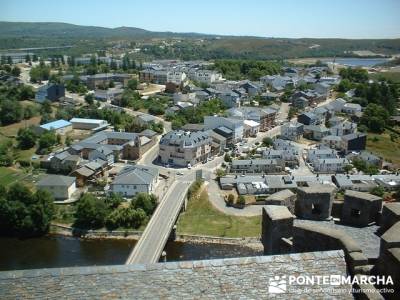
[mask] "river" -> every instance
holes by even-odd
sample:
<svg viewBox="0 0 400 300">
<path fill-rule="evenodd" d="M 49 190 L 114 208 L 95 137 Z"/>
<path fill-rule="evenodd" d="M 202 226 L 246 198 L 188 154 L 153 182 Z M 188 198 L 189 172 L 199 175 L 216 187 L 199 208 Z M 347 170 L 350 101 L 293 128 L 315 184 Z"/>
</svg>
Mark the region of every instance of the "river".
<svg viewBox="0 0 400 300">
<path fill-rule="evenodd" d="M 341 65 L 351 66 L 358 67 L 372 67 L 378 64 L 381 64 L 386 62 L 390 59 L 386 58 L 337 58 L 336 57 L 335 62 Z M 333 62 L 333 58 L 321 58 L 320 60 L 323 62 Z"/>
<path fill-rule="evenodd" d="M 136 242 L 132 240 L 125 240 L 121 239 L 115 240 L 108 239 L 102 240 L 95 240 L 81 239 L 72 237 L 54 236 L 46 236 L 44 237 L 20 240 L 15 238 L 0 238 L 0 271 L 8 270 L 61 267 L 124 264 L 129 254 Z M 169 242 L 166 247 L 167 257 L 167 261 L 191 260 L 261 255 L 261 253 L 246 247 L 231 245 L 209 244 L 202 244 L 175 242 Z"/>
</svg>

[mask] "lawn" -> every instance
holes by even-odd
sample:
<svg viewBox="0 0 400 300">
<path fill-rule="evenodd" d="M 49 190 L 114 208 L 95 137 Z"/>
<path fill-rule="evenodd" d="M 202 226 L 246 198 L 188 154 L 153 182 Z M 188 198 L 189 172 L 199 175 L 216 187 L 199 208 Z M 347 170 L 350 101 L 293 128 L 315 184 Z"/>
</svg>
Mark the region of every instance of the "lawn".
<svg viewBox="0 0 400 300">
<path fill-rule="evenodd" d="M 42 118 L 38 116 L 27 120 L 24 120 L 20 122 L 4 126 L 0 127 L 0 134 L 7 137 L 16 137 L 19 129 L 22 128 L 28 127 L 31 125 L 39 125 L 40 123 L 40 118 Z"/>
<path fill-rule="evenodd" d="M 177 229 L 179 234 L 205 235 L 223 237 L 258 237 L 261 233 L 261 216 L 251 217 L 239 217 L 226 215 L 215 209 L 209 201 L 207 191 L 203 190 L 200 195 L 195 196 L 190 199 L 188 205 L 187 210 L 181 214 L 178 220 Z"/>
<path fill-rule="evenodd" d="M 400 83 L 400 72 L 381 72 L 377 73 L 373 73 L 369 75 L 371 79 L 378 80 L 383 77 L 383 78 L 387 80 L 391 80 L 395 83 Z"/>
<path fill-rule="evenodd" d="M 18 181 L 23 180 L 27 177 L 28 177 L 28 174 L 23 173 L 22 171 L 11 168 L 4 167 L 0 167 L 0 184 L 6 186 Z"/>
<path fill-rule="evenodd" d="M 391 141 L 389 132 L 387 131 L 382 134 L 378 134 L 368 133 L 367 146 L 367 150 L 368 150 L 382 157 L 387 161 L 395 164 L 400 165 L 400 138 L 395 141 Z"/>
</svg>

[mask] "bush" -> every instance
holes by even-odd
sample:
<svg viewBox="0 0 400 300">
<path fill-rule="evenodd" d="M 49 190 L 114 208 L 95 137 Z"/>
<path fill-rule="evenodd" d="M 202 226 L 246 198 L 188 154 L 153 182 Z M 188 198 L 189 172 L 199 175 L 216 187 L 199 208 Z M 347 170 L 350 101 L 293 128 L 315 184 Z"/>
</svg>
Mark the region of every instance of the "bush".
<svg viewBox="0 0 400 300">
<path fill-rule="evenodd" d="M 131 202 L 131 207 L 135 209 L 142 209 L 146 214 L 147 215 L 151 215 L 155 209 L 157 205 L 157 198 L 155 195 L 151 194 L 140 193 L 135 196 L 135 197 Z"/>
<path fill-rule="evenodd" d="M 242 195 L 241 194 L 238 198 L 237 203 L 238 204 L 242 206 L 244 206 L 246 204 L 245 197 Z"/>
<path fill-rule="evenodd" d="M 235 200 L 235 196 L 233 194 L 229 194 L 227 199 L 227 203 L 229 206 L 233 205 Z"/>
<path fill-rule="evenodd" d="M 33 236 L 45 234 L 48 230 L 54 213 L 54 199 L 49 192 L 43 190 L 39 190 L 34 193 L 26 186 L 19 183 L 15 183 L 8 189 L 7 189 L 0 185 L 0 231 L 2 234 L 16 236 Z"/>
<path fill-rule="evenodd" d="M 201 180 L 196 180 L 189 188 L 188 193 L 188 197 L 189 199 L 198 192 L 202 185 L 203 181 Z"/>
<path fill-rule="evenodd" d="M 269 137 L 267 137 L 263 139 L 262 142 L 263 146 L 268 147 L 273 145 L 273 140 Z"/>
<path fill-rule="evenodd" d="M 224 161 L 230 163 L 228 162 L 232 162 L 232 158 L 231 157 L 227 152 L 224 157 Z"/>
<path fill-rule="evenodd" d="M 385 191 L 383 187 L 379 186 L 372 188 L 370 191 L 371 194 L 381 197 L 384 195 Z"/>
<path fill-rule="evenodd" d="M 120 207 L 115 210 L 107 216 L 105 222 L 107 229 L 114 229 L 119 227 L 134 228 L 139 228 L 143 223 L 146 219 L 146 213 L 141 209 L 135 209 L 132 207 Z"/>
<path fill-rule="evenodd" d="M 108 207 L 103 199 L 98 199 L 90 194 L 86 194 L 81 197 L 78 203 L 76 212 L 75 214 L 76 222 L 75 222 L 77 226 L 81 226 L 87 228 L 98 228 L 102 227 L 105 223 L 106 216 L 108 215 Z"/>
<path fill-rule="evenodd" d="M 223 169 L 220 168 L 216 170 L 216 176 L 219 177 L 217 178 L 222 177 L 226 175 L 226 171 Z"/>
</svg>

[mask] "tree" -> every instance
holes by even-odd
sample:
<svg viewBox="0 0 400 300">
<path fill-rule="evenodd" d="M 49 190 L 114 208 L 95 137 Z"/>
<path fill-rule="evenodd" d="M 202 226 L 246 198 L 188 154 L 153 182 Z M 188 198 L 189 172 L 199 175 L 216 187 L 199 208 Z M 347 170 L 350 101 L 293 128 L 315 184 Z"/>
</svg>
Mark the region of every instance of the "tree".
<svg viewBox="0 0 400 300">
<path fill-rule="evenodd" d="M 112 193 L 108 195 L 107 195 L 105 199 L 105 202 L 108 207 L 112 209 L 114 209 L 118 207 L 123 201 L 123 199 L 121 195 L 117 193 Z"/>
<path fill-rule="evenodd" d="M 37 137 L 36 135 L 31 128 L 21 128 L 18 132 L 17 139 L 18 143 L 18 147 L 23 150 L 29 149 L 35 146 Z"/>
<path fill-rule="evenodd" d="M 264 138 L 263 138 L 262 142 L 263 146 L 268 147 L 272 146 L 273 145 L 273 141 L 270 137 L 266 137 Z"/>
<path fill-rule="evenodd" d="M 229 194 L 227 199 L 228 205 L 233 205 L 235 200 L 235 196 L 233 194 Z"/>
<path fill-rule="evenodd" d="M 47 152 L 51 151 L 52 147 L 57 144 L 57 137 L 54 131 L 52 130 L 50 130 L 43 133 L 42 133 L 39 139 L 39 148 L 40 152 Z"/>
<path fill-rule="evenodd" d="M 34 193 L 26 186 L 20 183 L 14 183 L 8 190 L 4 187 L 0 187 L 0 232 L 3 234 L 18 236 L 33 236 L 43 234 L 47 232 L 54 213 L 54 199 L 48 191 L 39 190 Z"/>
<path fill-rule="evenodd" d="M 41 60 L 41 62 L 39 66 L 33 67 L 31 68 L 30 73 L 30 81 L 34 83 L 40 82 L 44 80 L 48 80 L 50 76 L 50 69 L 47 65 L 46 67 L 43 60 Z"/>
<path fill-rule="evenodd" d="M 41 109 L 41 113 L 44 114 L 51 114 L 52 112 L 51 102 L 49 100 L 45 100 L 42 104 Z"/>
<path fill-rule="evenodd" d="M 79 200 L 75 214 L 76 221 L 75 222 L 77 226 L 81 226 L 87 228 L 98 228 L 102 227 L 105 223 L 106 216 L 108 215 L 108 209 L 103 199 L 98 199 L 91 194 L 84 194 Z"/>
<path fill-rule="evenodd" d="M 127 88 L 134 91 L 135 90 L 137 90 L 138 83 L 136 79 L 132 79 L 128 81 Z"/>
<path fill-rule="evenodd" d="M 352 170 L 353 166 L 349 164 L 348 164 L 344 166 L 343 169 L 347 174 Z"/>
<path fill-rule="evenodd" d="M 383 196 L 385 192 L 384 188 L 380 186 L 375 186 L 377 187 L 372 188 L 370 191 L 371 194 L 381 197 Z"/>
<path fill-rule="evenodd" d="M 361 118 L 360 123 L 366 126 L 367 126 L 370 131 L 378 133 L 382 133 L 387 125 L 387 123 L 389 119 L 389 114 L 387 110 L 383 107 L 380 105 L 372 103 L 370 103 L 365 109 Z"/>
<path fill-rule="evenodd" d="M 20 68 L 16 66 L 14 66 L 11 71 L 11 74 L 16 77 L 19 77 L 21 72 Z"/>
<path fill-rule="evenodd" d="M 23 109 L 21 105 L 18 102 L 9 100 L 5 100 L 1 102 L 0 107 L 1 114 L 0 117 L 1 123 L 2 125 L 6 125 L 18 122 L 22 120 L 23 118 Z"/>
<path fill-rule="evenodd" d="M 13 164 L 14 160 L 14 158 L 12 150 L 12 145 L 13 147 L 12 141 L 9 140 L 1 143 L 0 144 L 0 166 L 10 166 Z"/>
<path fill-rule="evenodd" d="M 87 104 L 92 105 L 94 102 L 94 95 L 92 94 L 86 94 L 84 98 Z"/>
<path fill-rule="evenodd" d="M 155 209 L 157 205 L 157 198 L 155 195 L 151 194 L 140 193 L 138 194 L 137 194 L 133 200 L 132 199 L 131 206 L 135 209 L 139 209 L 139 208 L 143 209 L 146 214 L 147 215 L 151 215 Z"/>
<path fill-rule="evenodd" d="M 246 204 L 245 197 L 242 195 L 240 195 L 237 200 L 237 204 L 242 205 L 240 206 L 244 206 Z"/>
<path fill-rule="evenodd" d="M 71 137 L 72 136 L 67 135 L 65 140 L 65 144 L 66 146 L 70 146 L 71 145 L 73 141 Z"/>
<path fill-rule="evenodd" d="M 108 229 L 114 229 L 119 227 L 130 228 L 139 228 L 146 219 L 146 213 L 141 209 L 135 209 L 131 207 L 119 207 L 113 211 L 106 217 L 105 224 Z"/>
<path fill-rule="evenodd" d="M 227 152 L 224 157 L 224 161 L 230 163 L 228 162 L 232 162 L 232 158 L 231 157 Z"/>
<path fill-rule="evenodd" d="M 216 170 L 216 175 L 218 178 L 222 177 L 226 175 L 226 171 L 223 169 L 220 168 Z"/>
</svg>

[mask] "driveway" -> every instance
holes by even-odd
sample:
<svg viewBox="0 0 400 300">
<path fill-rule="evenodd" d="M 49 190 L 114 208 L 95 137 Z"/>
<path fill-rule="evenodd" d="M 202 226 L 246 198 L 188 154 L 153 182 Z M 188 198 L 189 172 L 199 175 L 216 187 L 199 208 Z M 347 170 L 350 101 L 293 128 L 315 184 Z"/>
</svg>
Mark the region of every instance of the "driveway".
<svg viewBox="0 0 400 300">
<path fill-rule="evenodd" d="M 245 208 L 241 209 L 226 206 L 222 193 L 216 180 L 214 175 L 210 180 L 206 182 L 206 186 L 209 198 L 209 200 L 214 207 L 221 212 L 228 215 L 238 216 L 243 217 L 247 217 L 258 216 L 262 214 L 262 205 L 254 205 L 246 206 Z"/>
</svg>

